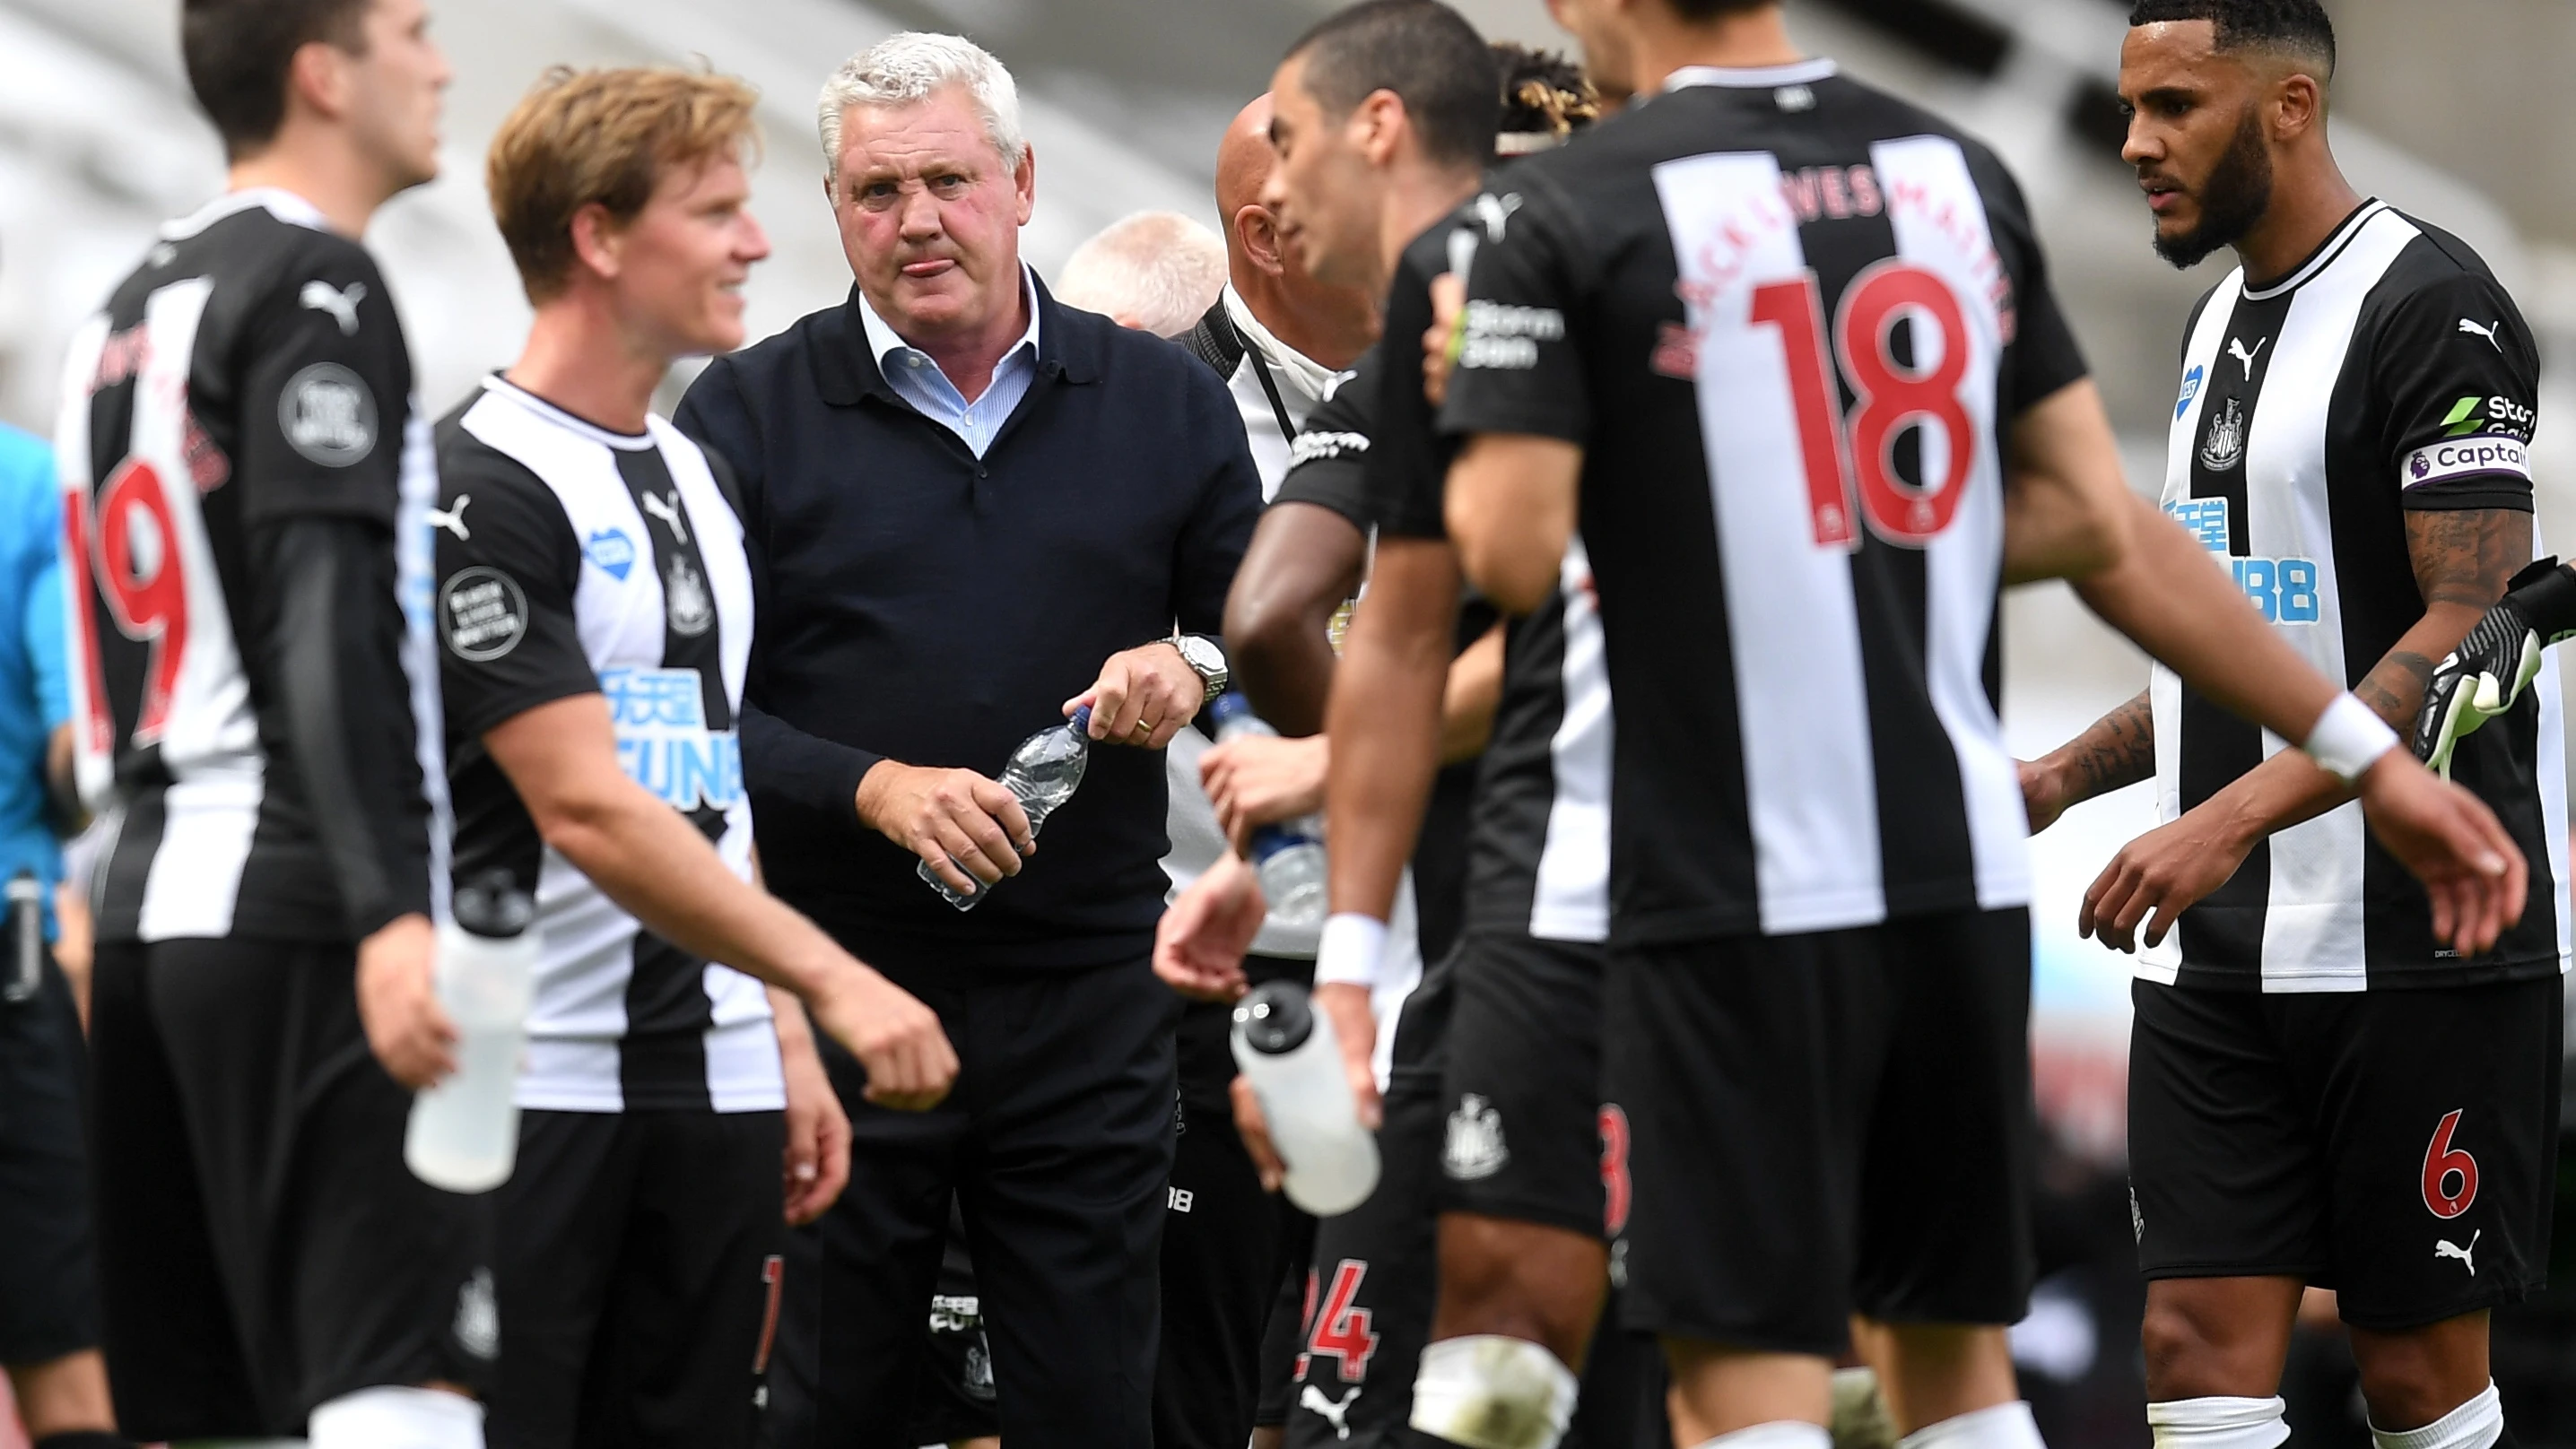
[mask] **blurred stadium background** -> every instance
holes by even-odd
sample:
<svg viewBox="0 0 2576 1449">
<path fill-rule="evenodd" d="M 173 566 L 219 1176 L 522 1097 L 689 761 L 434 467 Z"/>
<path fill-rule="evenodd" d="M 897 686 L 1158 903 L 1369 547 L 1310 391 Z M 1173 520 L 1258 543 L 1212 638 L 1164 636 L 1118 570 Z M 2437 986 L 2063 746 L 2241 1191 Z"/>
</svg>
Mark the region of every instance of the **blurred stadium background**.
<svg viewBox="0 0 2576 1449">
<path fill-rule="evenodd" d="M 1332 0 L 432 0 L 437 34 L 454 61 L 444 179 L 389 206 L 371 237 L 395 288 L 433 413 L 513 354 L 528 316 L 481 193 L 482 148 L 508 107 L 547 66 L 697 61 L 744 76 L 763 91 L 767 151 L 755 202 L 777 249 L 748 289 L 754 337 L 844 296 L 849 282 L 819 190 L 812 101 L 822 77 L 846 54 L 899 27 L 963 31 L 999 53 L 1020 78 L 1040 194 L 1025 250 L 1044 274 L 1104 224 L 1135 210 L 1168 207 L 1218 222 L 1209 192 L 1218 133 L 1287 46 Z M 1791 25 L 1807 47 L 1962 122 L 2005 154 L 2029 192 L 2063 296 L 2111 403 L 2136 485 L 2158 481 L 2180 329 L 2188 304 L 2226 262 L 2178 275 L 2149 253 L 2146 214 L 2116 153 L 2122 122 L 2111 86 L 2126 6 L 2116 0 L 1790 0 Z M 2333 123 L 2339 152 L 2358 186 L 2459 233 L 2487 257 L 2537 327 L 2547 361 L 2538 444 L 2544 531 L 2560 537 L 2576 520 L 2576 145 L 2576 109 L 2551 100 L 2576 49 L 2576 7 L 2563 0 L 2327 0 L 2344 48 Z M 221 186 L 220 152 L 189 101 L 175 46 L 177 0 L 0 0 L 0 419 L 49 432 L 65 338 L 142 251 L 159 220 L 191 210 Z M 2122 1179 L 2125 963 L 2072 933 L 2075 902 L 2103 860 L 2152 819 L 2143 787 L 2078 809 L 2040 843 L 2039 1088 L 2055 1146 L 2046 1283 L 2015 1344 L 2057 1444 L 2143 1444 L 2133 1366 L 2135 1310 Z M 2046 749 L 2143 685 L 2144 662 L 2052 587 L 2014 596 L 2007 629 L 2008 730 L 2024 754 Z M 1539 0 L 1456 0 L 1492 37 L 1560 44 Z M 2576 1384 L 2576 1359 L 2551 1358 L 2548 1376 Z M 2334 1443 L 2350 1425 L 2319 1420 L 2315 1443 Z M 2337 1411 L 2328 1345 L 2322 1406 Z"/>
</svg>

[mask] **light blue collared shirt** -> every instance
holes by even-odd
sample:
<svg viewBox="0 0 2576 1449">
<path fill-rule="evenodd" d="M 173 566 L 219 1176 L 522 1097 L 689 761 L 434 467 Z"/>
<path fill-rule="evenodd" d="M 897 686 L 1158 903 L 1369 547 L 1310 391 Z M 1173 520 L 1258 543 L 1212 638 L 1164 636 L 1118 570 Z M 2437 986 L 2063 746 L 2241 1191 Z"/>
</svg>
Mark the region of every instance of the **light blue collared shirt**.
<svg viewBox="0 0 2576 1449">
<path fill-rule="evenodd" d="M 930 356 L 904 342 L 861 295 L 859 299 L 868 344 L 885 379 L 895 392 L 915 409 L 960 437 L 980 460 L 1025 397 L 1034 381 L 1039 353 L 1039 309 L 1033 276 L 1023 263 L 1023 295 L 1029 318 L 1026 330 L 997 363 L 985 392 L 970 403 Z"/>
</svg>

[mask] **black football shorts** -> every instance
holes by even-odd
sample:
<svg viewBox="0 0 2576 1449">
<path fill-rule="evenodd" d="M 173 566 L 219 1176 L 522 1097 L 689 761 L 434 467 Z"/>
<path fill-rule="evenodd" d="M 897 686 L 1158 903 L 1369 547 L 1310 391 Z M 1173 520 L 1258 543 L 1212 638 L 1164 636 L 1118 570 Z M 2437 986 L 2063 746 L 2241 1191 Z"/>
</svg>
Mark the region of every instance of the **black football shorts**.
<svg viewBox="0 0 2576 1449">
<path fill-rule="evenodd" d="M 1471 930 L 1462 940 L 1453 972 L 1453 1004 L 1444 1080 L 1447 1115 L 1442 1152 L 1443 1209 L 1538 1224 L 1613 1239 L 1624 1226 L 1628 1206 L 1625 1116 L 1602 1099 L 1600 1037 L 1603 952 L 1598 946 Z"/>
<path fill-rule="evenodd" d="M 1282 1260 L 1284 1267 L 1265 1324 L 1258 1352 L 1257 1393 L 1253 1423 L 1256 1428 L 1282 1428 L 1287 1421 L 1298 1386 L 1296 1376 L 1302 1351 L 1304 1292 L 1311 1275 L 1316 1220 L 1285 1205 L 1283 1197 L 1283 1215 L 1294 1214 L 1283 1245 Z"/>
<path fill-rule="evenodd" d="M 2285 1275 L 2336 1290 L 2343 1319 L 2366 1329 L 2398 1331 L 2520 1300 L 2545 1280 L 2555 1181 L 2562 1037 L 2562 978 L 2463 987 L 2322 994 L 2267 994 L 2134 983 L 2129 1106 L 2133 1220 L 2143 1272 L 2151 1278 Z"/>
<path fill-rule="evenodd" d="M 524 1111 L 518 1161 L 500 1197 L 497 1281 L 504 1352 L 485 1425 L 490 1449 L 748 1449 L 753 1443 L 785 1269 L 780 1166 L 784 1137 L 782 1112 L 670 1111 L 613 1112 Z"/>
<path fill-rule="evenodd" d="M 0 1364 L 30 1367 L 99 1345 L 99 1320 L 84 1123 L 87 1059 L 77 1012 L 66 981 L 48 958 L 39 993 L 22 1003 L 0 1004 Z"/>
<path fill-rule="evenodd" d="M 91 1039 L 96 1119 L 94 1170 L 106 1355 L 121 1431 L 141 1441 L 302 1436 L 314 1406 L 364 1388 L 448 1382 L 485 1390 L 500 1348 L 491 1255 L 495 1196 L 444 1193 L 413 1176 L 401 1156 L 413 1096 L 386 1074 L 369 1049 L 356 1007 L 352 946 L 236 938 L 102 944 L 96 951 Z"/>
<path fill-rule="evenodd" d="M 1313 1222 L 1279 1196 L 1267 1194 L 1234 1126 L 1230 1090 L 1237 1071 L 1230 1047 L 1231 1006 L 1200 1004 L 1185 1009 L 1177 1032 L 1178 1086 L 1174 1125 L 1177 1134 L 1160 1252 L 1162 1327 L 1153 1401 L 1154 1439 L 1158 1449 L 1240 1449 L 1259 1418 L 1263 1395 L 1278 1386 L 1263 1380 L 1263 1339 L 1287 1274 L 1287 1254 L 1294 1242 L 1300 1269 Z M 1313 962 L 1251 956 L 1243 964 L 1251 981 L 1311 980 Z M 1285 1396 L 1271 1393 L 1283 1414 Z"/>
<path fill-rule="evenodd" d="M 2031 956 L 2025 909 L 1904 917 L 1877 926 L 1779 937 L 1749 936 L 1613 948 L 1603 1018 L 1606 1096 L 1625 1110 L 1634 1201 L 1627 1232 L 1624 1319 L 1634 1329 L 1756 1350 L 1835 1355 L 1845 1348 L 1851 1311 L 1890 1321 L 2000 1325 L 2023 1317 L 2033 1274 L 2031 1202 L 2035 1140 L 2027 1036 Z"/>
<path fill-rule="evenodd" d="M 1437 1285 L 1436 1214 L 1443 1112 L 1437 1076 L 1411 1073 L 1392 1079 L 1378 1140 L 1382 1175 L 1371 1196 L 1349 1214 L 1318 1220 L 1286 1425 L 1288 1449 L 1402 1449 L 1411 1443 L 1408 1426 L 1413 1385 L 1435 1304 Z"/>
<path fill-rule="evenodd" d="M 908 1413 L 907 1442 L 923 1445 L 945 1445 L 1000 1435 L 999 1394 L 979 1288 L 961 1214 L 953 1198 L 946 1242 L 928 1313 L 926 1334 L 921 1343 L 915 1384 Z"/>
</svg>

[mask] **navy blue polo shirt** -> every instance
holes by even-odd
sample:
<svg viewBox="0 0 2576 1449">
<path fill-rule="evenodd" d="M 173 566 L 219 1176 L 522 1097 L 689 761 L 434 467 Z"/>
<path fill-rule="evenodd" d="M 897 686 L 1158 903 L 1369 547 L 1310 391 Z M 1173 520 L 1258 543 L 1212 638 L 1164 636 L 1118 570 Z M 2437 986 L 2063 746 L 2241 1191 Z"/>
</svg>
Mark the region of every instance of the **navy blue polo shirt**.
<svg viewBox="0 0 2576 1449">
<path fill-rule="evenodd" d="M 742 755 L 768 887 L 878 965 L 1076 967 L 1143 959 L 1164 898 L 1165 782 L 1158 753 L 1096 742 L 1080 792 L 1046 822 L 1035 857 L 973 912 L 958 913 L 916 875 L 917 858 L 859 822 L 853 797 L 862 775 L 880 759 L 998 774 L 1018 741 L 1061 718 L 1061 702 L 1088 687 L 1109 655 L 1182 631 L 1213 635 L 1263 499 L 1235 404 L 1219 380 L 1182 348 L 1059 304 L 1038 285 L 1040 357 L 1030 391 L 980 459 L 951 431 L 917 412 L 888 385 L 866 343 L 857 296 L 711 365 L 686 394 L 675 420 L 738 475 L 757 617 L 742 722 Z"/>
</svg>

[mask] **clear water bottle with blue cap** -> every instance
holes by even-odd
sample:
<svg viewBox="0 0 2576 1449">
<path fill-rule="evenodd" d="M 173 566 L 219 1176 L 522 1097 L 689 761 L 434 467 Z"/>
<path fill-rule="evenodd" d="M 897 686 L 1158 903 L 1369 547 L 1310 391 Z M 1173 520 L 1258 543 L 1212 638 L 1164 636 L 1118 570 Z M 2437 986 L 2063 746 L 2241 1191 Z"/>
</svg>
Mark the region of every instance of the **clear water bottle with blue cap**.
<svg viewBox="0 0 2576 1449">
<path fill-rule="evenodd" d="M 1309 815 L 1256 828 L 1249 841 L 1251 857 L 1266 900 L 1269 917 L 1275 924 L 1292 928 L 1313 928 L 1325 918 L 1327 901 L 1327 868 L 1321 816 Z M 1213 708 L 1219 742 L 1247 736 L 1277 737 L 1276 729 L 1255 715 L 1247 699 L 1238 692 L 1229 692 L 1218 699 Z"/>
<path fill-rule="evenodd" d="M 1072 797 L 1084 777 L 1091 742 L 1088 735 L 1091 707 L 1082 705 L 1065 724 L 1044 729 L 1028 737 L 1013 751 L 998 781 L 1021 802 L 1033 840 L 1047 817 Z M 918 865 L 918 874 L 959 911 L 972 910 L 992 888 L 977 881 L 972 891 L 958 892 L 937 876 L 926 861 Z M 959 864 L 957 868 L 974 882 L 972 874 Z"/>
</svg>

